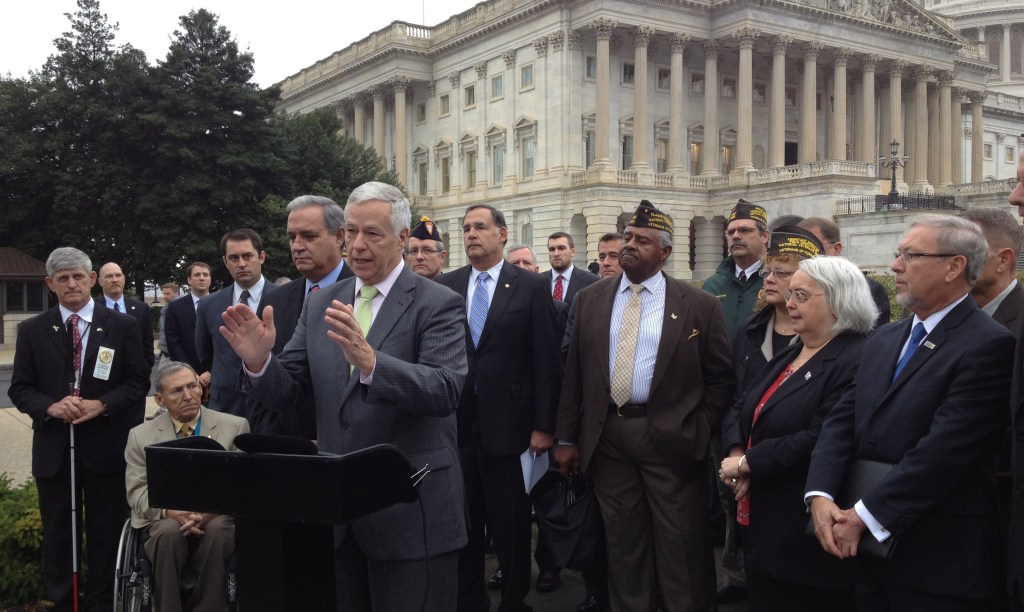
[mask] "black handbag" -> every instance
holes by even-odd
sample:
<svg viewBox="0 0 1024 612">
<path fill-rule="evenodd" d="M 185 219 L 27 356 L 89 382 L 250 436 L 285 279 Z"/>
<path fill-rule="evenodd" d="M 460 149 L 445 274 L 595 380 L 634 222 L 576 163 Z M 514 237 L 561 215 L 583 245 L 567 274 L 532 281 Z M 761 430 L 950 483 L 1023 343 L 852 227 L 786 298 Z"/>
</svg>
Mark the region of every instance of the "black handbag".
<svg viewBox="0 0 1024 612">
<path fill-rule="evenodd" d="M 533 500 L 539 531 L 546 542 L 556 566 L 579 571 L 587 570 L 604 563 L 604 533 L 600 510 L 592 482 L 581 475 L 575 475 L 567 479 L 559 477 L 548 485 L 534 491 Z"/>
</svg>

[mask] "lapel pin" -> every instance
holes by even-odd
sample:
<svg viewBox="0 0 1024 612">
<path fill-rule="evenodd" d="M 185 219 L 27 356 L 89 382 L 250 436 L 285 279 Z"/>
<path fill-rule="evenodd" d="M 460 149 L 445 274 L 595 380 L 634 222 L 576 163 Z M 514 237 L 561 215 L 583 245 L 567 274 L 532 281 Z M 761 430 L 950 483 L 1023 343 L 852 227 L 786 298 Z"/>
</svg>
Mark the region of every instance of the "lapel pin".
<svg viewBox="0 0 1024 612">
<path fill-rule="evenodd" d="M 671 313 L 670 315 L 673 320 L 677 319 L 677 315 L 675 313 Z"/>
<path fill-rule="evenodd" d="M 59 332 L 60 328 L 59 326 L 55 325 L 54 324 L 53 329 L 55 332 Z"/>
<path fill-rule="evenodd" d="M 699 335 L 699 331 L 697 329 L 693 329 L 691 333 L 688 338 L 688 339 L 692 339 L 698 336 Z M 673 318 L 675 318 L 675 315 L 673 315 Z"/>
<path fill-rule="evenodd" d="M 506 288 L 510 288 L 510 284 L 507 283 L 503 286 Z"/>
<path fill-rule="evenodd" d="M 98 327 L 96 331 L 99 332 L 103 332 L 103 329 L 99 327 Z"/>
<path fill-rule="evenodd" d="M 936 345 L 930 341 L 926 341 L 923 343 L 926 348 L 931 349 L 935 349 Z"/>
<path fill-rule="evenodd" d="M 806 381 L 810 380 L 812 376 L 811 372 L 807 372 L 804 377 L 805 381 Z"/>
</svg>

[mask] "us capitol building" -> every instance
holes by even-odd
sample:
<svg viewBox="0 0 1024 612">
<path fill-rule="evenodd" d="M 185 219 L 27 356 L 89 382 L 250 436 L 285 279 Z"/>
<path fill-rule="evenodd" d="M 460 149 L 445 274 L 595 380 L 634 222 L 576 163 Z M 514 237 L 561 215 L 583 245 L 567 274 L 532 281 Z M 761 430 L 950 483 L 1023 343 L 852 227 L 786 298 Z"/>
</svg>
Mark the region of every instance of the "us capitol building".
<svg viewBox="0 0 1024 612">
<path fill-rule="evenodd" d="M 417 211 L 435 219 L 448 246 L 451 268 L 467 263 L 461 244 L 461 218 L 467 205 L 486 202 L 506 212 L 511 242 L 529 243 L 544 254 L 548 234 L 563 229 L 575 236 L 579 265 L 595 259 L 598 236 L 622 229 L 639 200 L 646 197 L 674 217 L 677 229 L 668 274 L 700 280 L 710 275 L 723 257 L 725 216 L 739 197 L 764 205 L 772 218 L 790 214 L 834 218 L 842 230 L 845 253 L 864 267 L 886 270 L 898 237 L 917 213 L 1005 205 L 1024 143 L 1024 0 L 560 0 L 487 0 L 434 26 L 395 22 L 284 80 L 278 111 L 297 114 L 328 105 L 343 118 L 347 135 L 374 149 L 397 171 Z M 899 198 L 888 198 L 894 165 Z"/>
</svg>

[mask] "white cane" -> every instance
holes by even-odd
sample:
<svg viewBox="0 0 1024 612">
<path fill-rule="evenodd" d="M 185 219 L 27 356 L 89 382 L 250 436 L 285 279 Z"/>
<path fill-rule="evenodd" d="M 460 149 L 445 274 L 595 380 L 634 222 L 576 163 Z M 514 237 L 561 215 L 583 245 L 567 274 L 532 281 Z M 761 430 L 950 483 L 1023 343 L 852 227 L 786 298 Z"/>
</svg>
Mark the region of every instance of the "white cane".
<svg viewBox="0 0 1024 612">
<path fill-rule="evenodd" d="M 78 541 L 77 524 L 77 498 L 76 475 L 75 448 L 75 428 L 73 424 L 69 424 L 70 436 L 71 502 L 72 566 L 73 596 L 73 606 L 74 612 L 79 612 L 79 585 L 78 581 L 79 575 Z"/>
</svg>

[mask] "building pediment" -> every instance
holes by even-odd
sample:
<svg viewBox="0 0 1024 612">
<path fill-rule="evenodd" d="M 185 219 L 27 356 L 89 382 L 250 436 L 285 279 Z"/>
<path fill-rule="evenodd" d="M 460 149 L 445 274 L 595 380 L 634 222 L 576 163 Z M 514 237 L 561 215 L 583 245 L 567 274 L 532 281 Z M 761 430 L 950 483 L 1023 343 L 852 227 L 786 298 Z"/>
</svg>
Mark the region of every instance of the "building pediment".
<svg viewBox="0 0 1024 612">
<path fill-rule="evenodd" d="M 922 8 L 910 0 L 769 0 L 768 4 L 774 4 L 794 9 L 802 13 L 810 12 L 833 21 L 853 21 L 887 30 L 896 30 L 916 38 L 937 39 L 947 44 L 960 46 L 963 42 L 953 29 L 938 16 Z"/>
</svg>

